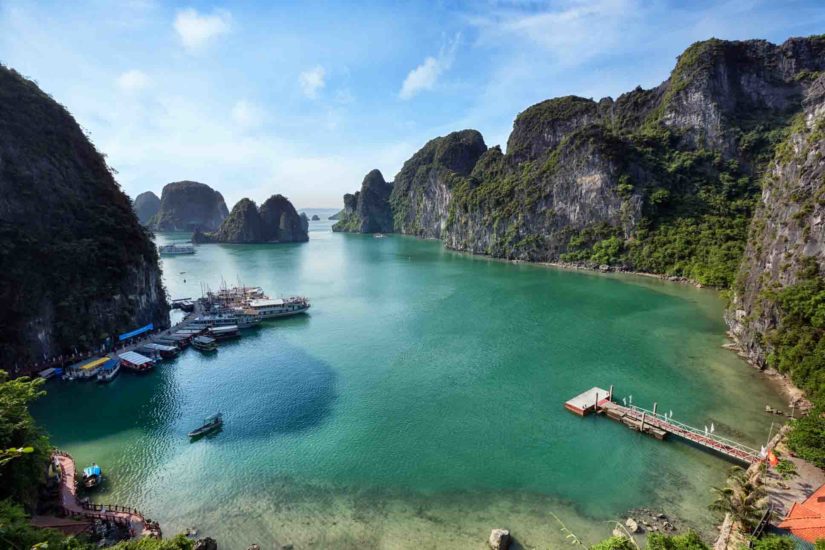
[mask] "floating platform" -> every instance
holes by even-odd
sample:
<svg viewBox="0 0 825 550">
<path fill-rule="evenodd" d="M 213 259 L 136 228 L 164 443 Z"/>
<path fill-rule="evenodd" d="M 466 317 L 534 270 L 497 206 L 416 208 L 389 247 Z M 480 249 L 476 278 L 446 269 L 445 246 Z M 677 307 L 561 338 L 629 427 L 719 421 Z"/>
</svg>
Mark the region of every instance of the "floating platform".
<svg viewBox="0 0 825 550">
<path fill-rule="evenodd" d="M 598 387 L 594 387 L 567 401 L 564 406 L 570 411 L 581 416 L 584 416 L 594 411 L 603 404 L 611 401 L 611 395 L 609 391 Z"/>
</svg>

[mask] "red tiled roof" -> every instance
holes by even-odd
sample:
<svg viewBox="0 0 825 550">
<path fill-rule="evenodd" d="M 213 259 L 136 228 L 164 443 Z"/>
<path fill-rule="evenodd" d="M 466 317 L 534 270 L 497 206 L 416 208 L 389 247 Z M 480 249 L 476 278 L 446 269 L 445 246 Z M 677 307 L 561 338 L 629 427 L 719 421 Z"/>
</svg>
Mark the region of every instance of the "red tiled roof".
<svg viewBox="0 0 825 550">
<path fill-rule="evenodd" d="M 788 530 L 800 539 L 813 543 L 817 540 L 825 538 L 825 485 L 823 485 L 802 503 L 794 503 L 785 518 L 778 526 Z"/>
</svg>

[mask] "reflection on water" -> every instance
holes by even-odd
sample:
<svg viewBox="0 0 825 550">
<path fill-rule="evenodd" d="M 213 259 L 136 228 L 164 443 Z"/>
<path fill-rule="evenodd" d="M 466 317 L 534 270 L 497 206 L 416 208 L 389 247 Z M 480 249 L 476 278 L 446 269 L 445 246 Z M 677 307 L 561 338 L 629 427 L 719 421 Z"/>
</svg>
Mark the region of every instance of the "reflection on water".
<svg viewBox="0 0 825 550">
<path fill-rule="evenodd" d="M 246 548 L 251 542 L 293 544 L 297 547 L 480 547 L 493 526 L 509 527 L 524 546 L 552 547 L 564 542 L 550 511 L 590 543 L 610 533 L 607 522 L 638 506 L 657 507 L 697 528 L 709 529 L 708 488 L 722 480 L 729 464 L 685 444 L 656 441 L 600 418 L 579 418 L 564 411 L 562 402 L 594 385 L 615 385 L 618 397 L 634 394 L 634 403 L 674 411 L 675 418 L 700 426 L 714 421 L 718 432 L 756 446 L 765 439 L 771 421 L 762 412 L 764 405 L 782 406 L 762 379 L 725 349 L 720 302 L 714 293 L 645 279 L 566 272 L 530 265 L 514 265 L 446 251 L 436 242 L 389 235 L 386 239 L 328 233 L 329 222 L 315 222 L 309 243 L 286 245 L 203 245 L 194 256 L 163 259 L 166 285 L 173 297 L 199 297 L 202 282 L 216 289 L 222 278 L 261 286 L 273 296 L 307 294 L 314 305 L 307 316 L 265 323 L 210 355 L 189 350 L 144 377 L 125 373 L 109 385 L 48 383 L 49 394 L 34 410 L 56 441 L 83 462 L 98 461 L 109 478 L 99 500 L 128 503 L 161 520 L 167 534 L 195 525 L 228 548 Z M 222 433 L 190 444 L 186 433 L 218 409 L 227 421 Z"/>
</svg>

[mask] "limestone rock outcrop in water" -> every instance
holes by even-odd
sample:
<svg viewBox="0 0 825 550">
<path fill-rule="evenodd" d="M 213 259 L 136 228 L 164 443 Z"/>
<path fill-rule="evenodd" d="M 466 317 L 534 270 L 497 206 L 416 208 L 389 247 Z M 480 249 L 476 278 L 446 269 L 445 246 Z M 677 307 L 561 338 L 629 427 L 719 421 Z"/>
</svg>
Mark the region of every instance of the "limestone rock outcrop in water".
<svg viewBox="0 0 825 550">
<path fill-rule="evenodd" d="M 160 199 L 157 195 L 150 191 L 147 191 L 138 195 L 133 202 L 133 208 L 141 224 L 148 225 L 152 217 L 156 215 L 160 208 Z"/>
<path fill-rule="evenodd" d="M 793 303 L 783 308 L 783 296 L 796 299 L 801 316 L 805 316 L 802 298 L 809 292 L 817 292 L 817 287 L 822 287 L 825 270 L 825 160 L 825 74 L 813 82 L 804 101 L 805 109 L 798 117 L 787 140 L 778 148 L 773 162 L 764 177 L 760 201 L 752 222 L 749 241 L 737 279 L 726 319 L 733 335 L 747 356 L 758 365 L 782 366 L 769 359 L 776 358 L 776 346 L 801 344 L 790 338 L 782 338 L 785 319 L 794 307 Z M 791 374 L 804 363 L 803 354 L 796 354 L 788 367 Z M 805 383 L 806 376 L 796 377 L 797 383 Z"/>
<path fill-rule="evenodd" d="M 168 323 L 168 309 L 155 247 L 134 213 L 130 199 L 119 188 L 103 158 L 68 111 L 30 81 L 0 65 L 0 255 L 0 365 L 7 370 L 52 356 L 99 347 L 104 339 L 151 322 L 161 326 Z"/>
<path fill-rule="evenodd" d="M 281 195 L 273 195 L 258 208 L 253 201 L 247 198 L 241 199 L 233 208 L 229 215 L 215 232 L 207 233 L 196 231 L 192 241 L 199 243 L 221 242 L 228 243 L 257 243 L 308 242 L 308 218 L 304 215 L 299 215 L 289 200 Z"/>
<path fill-rule="evenodd" d="M 368 233 L 393 232 L 393 217 L 389 200 L 393 188 L 392 184 L 387 183 L 379 170 L 374 169 L 365 176 L 360 190 L 353 195 L 347 194 L 344 199 L 345 207 L 338 221 L 333 227 L 333 231 L 339 231 Z"/>
<path fill-rule="evenodd" d="M 165 185 L 162 192 L 160 208 L 149 224 L 152 229 L 158 231 L 213 231 L 217 229 L 228 215 L 228 210 L 221 194 L 205 184 L 192 181 L 180 181 Z"/>
<path fill-rule="evenodd" d="M 316 214 L 311 217 L 311 221 L 320 221 L 320 217 Z"/>
</svg>

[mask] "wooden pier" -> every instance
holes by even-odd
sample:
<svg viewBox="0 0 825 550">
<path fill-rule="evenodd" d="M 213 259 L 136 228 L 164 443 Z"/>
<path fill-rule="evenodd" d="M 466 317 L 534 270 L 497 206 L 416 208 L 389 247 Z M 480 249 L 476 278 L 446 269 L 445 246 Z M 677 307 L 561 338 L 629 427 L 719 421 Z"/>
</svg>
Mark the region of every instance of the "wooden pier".
<svg viewBox="0 0 825 550">
<path fill-rule="evenodd" d="M 608 390 L 593 388 L 565 403 L 565 408 L 581 416 L 594 412 L 620 422 L 632 429 L 649 435 L 662 441 L 670 434 L 735 461 L 747 464 L 752 464 L 765 460 L 759 451 L 729 439 L 690 426 L 672 419 L 669 415 L 658 413 L 656 404 L 649 410 L 633 405 L 623 405 L 612 401 L 613 386 Z"/>
</svg>

